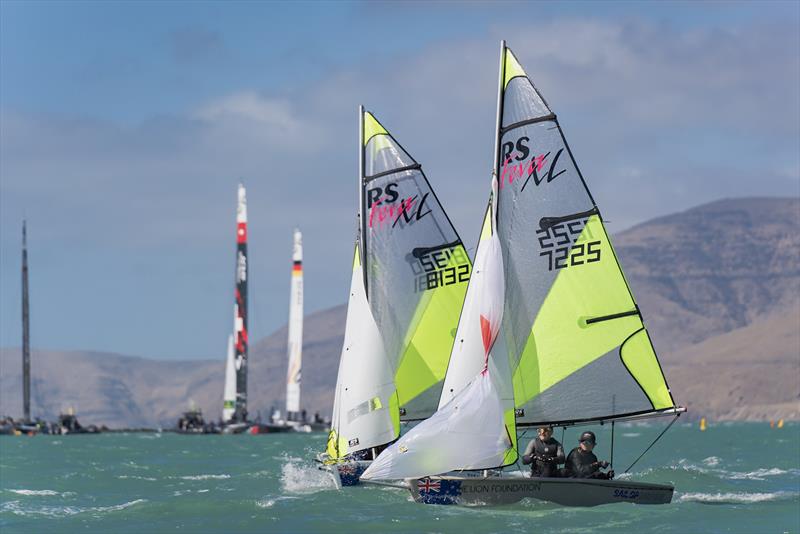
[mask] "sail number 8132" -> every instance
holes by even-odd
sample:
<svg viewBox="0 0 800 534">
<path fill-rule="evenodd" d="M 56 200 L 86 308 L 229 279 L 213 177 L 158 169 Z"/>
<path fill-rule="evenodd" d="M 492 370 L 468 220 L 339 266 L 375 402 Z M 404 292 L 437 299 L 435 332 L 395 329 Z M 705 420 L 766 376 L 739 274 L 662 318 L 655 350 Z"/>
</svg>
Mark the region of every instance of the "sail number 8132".
<svg viewBox="0 0 800 534">
<path fill-rule="evenodd" d="M 420 255 L 412 264 L 412 269 L 415 275 L 414 290 L 420 292 L 444 286 L 468 281 L 470 277 L 470 262 L 462 245 L 433 251 Z"/>
</svg>

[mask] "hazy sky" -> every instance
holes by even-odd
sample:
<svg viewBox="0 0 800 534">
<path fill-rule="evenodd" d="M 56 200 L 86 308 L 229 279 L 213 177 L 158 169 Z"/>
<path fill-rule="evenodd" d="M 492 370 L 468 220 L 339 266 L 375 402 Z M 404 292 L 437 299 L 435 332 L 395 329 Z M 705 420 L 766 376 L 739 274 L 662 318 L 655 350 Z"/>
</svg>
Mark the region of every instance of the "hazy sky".
<svg viewBox="0 0 800 534">
<path fill-rule="evenodd" d="M 490 187 L 499 41 L 505 38 L 557 114 L 577 160 L 613 233 L 649 218 L 724 197 L 800 194 L 800 2 L 519 3 L 236 2 L 2 2 L 0 9 L 0 346 L 20 345 L 20 228 L 23 215 L 29 220 L 32 344 L 39 348 L 101 350 L 160 358 L 222 358 L 232 322 L 236 183 L 242 178 L 248 187 L 250 224 L 251 338 L 259 339 L 287 322 L 292 227 L 304 231 L 307 313 L 347 301 L 357 194 L 357 106 L 363 102 L 422 165 L 467 246 L 473 249 Z"/>
</svg>

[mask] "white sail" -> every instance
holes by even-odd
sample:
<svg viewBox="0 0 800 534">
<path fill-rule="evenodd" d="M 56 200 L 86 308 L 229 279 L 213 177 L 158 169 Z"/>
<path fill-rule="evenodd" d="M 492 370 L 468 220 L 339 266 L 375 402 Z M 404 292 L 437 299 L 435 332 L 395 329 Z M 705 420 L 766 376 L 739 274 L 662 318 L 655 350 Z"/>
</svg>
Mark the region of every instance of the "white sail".
<svg viewBox="0 0 800 534">
<path fill-rule="evenodd" d="M 231 420 L 235 411 L 236 393 L 236 380 L 235 357 L 233 335 L 229 335 L 226 360 L 222 418 L 223 422 L 227 422 Z"/>
<path fill-rule="evenodd" d="M 329 437 L 327 449 L 330 457 L 341 457 L 355 450 L 360 450 L 384 444 L 393 440 L 399 434 L 399 419 L 396 419 L 397 399 L 393 373 L 386 354 L 381 336 L 367 301 L 361 267 L 359 245 L 356 246 L 344 339 L 335 394 L 331 433 Z"/>
<path fill-rule="evenodd" d="M 461 469 L 483 469 L 503 464 L 506 451 L 512 444 L 503 423 L 503 404 L 493 383 L 490 372 L 481 372 L 455 399 L 439 410 L 432 416 L 419 424 L 381 453 L 362 475 L 361 479 L 393 479 L 416 478 Z"/>
<path fill-rule="evenodd" d="M 302 258 L 302 235 L 299 229 L 295 229 L 293 236 L 293 261 L 290 296 L 290 306 L 288 330 L 288 363 L 286 409 L 288 420 L 299 420 L 300 408 L 300 389 L 302 358 L 303 312 L 303 281 Z"/>
</svg>

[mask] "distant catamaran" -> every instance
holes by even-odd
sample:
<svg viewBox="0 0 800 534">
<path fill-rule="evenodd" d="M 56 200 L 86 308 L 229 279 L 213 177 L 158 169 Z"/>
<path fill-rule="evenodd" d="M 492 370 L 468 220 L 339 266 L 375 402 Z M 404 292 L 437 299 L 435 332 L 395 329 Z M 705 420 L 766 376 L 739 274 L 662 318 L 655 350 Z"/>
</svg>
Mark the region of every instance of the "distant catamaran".
<svg viewBox="0 0 800 534">
<path fill-rule="evenodd" d="M 375 460 L 361 478 L 391 480 L 406 479 L 415 501 L 442 504 L 505 504 L 528 497 L 577 507 L 619 502 L 657 504 L 670 502 L 674 488 L 670 485 L 614 480 L 564 478 L 522 478 L 519 469 L 501 470 L 518 462 L 517 429 L 526 427 L 559 426 L 612 422 L 612 462 L 614 421 L 668 415 L 678 416 L 684 409 L 675 405 L 637 305 L 625 279 L 595 203 L 569 149 L 556 117 L 503 41 L 501 52 L 492 192 L 481 233 L 471 279 L 437 413 L 404 435 Z"/>
<path fill-rule="evenodd" d="M 340 485 L 357 484 L 360 474 L 380 450 L 399 436 L 401 423 L 423 420 L 436 411 L 460 310 L 471 271 L 471 264 L 461 240 L 437 198 L 421 167 L 370 112 L 359 109 L 359 212 L 345 334 L 339 368 L 330 433 L 326 452 L 320 456 Z"/>
<path fill-rule="evenodd" d="M 22 233 L 22 364 L 23 386 L 23 424 L 27 425 L 31 425 L 30 402 L 30 347 L 29 322 L 29 302 L 28 269 L 27 240 L 26 220 L 23 220 Z"/>
<path fill-rule="evenodd" d="M 247 406 L 247 365 L 248 361 L 247 298 L 248 263 L 247 258 L 247 215 L 246 192 L 244 185 L 239 183 L 238 192 L 237 219 L 237 245 L 235 277 L 234 340 L 236 379 L 236 399 L 232 421 L 237 422 L 246 422 L 248 417 Z"/>
<path fill-rule="evenodd" d="M 287 350 L 288 356 L 287 386 L 286 397 L 286 421 L 295 423 L 302 422 L 300 403 L 300 390 L 302 358 L 303 322 L 303 266 L 302 235 L 299 229 L 295 229 L 293 233 L 292 275 L 291 279 Z"/>
<path fill-rule="evenodd" d="M 248 345 L 247 314 L 247 280 L 248 276 L 247 247 L 247 218 L 246 189 L 241 182 L 238 187 L 238 195 L 236 225 L 236 241 L 237 245 L 235 271 L 234 312 L 233 334 L 229 337 L 226 361 L 222 417 L 223 431 L 230 432 L 245 431 L 248 425 L 247 408 L 247 367 Z"/>
</svg>

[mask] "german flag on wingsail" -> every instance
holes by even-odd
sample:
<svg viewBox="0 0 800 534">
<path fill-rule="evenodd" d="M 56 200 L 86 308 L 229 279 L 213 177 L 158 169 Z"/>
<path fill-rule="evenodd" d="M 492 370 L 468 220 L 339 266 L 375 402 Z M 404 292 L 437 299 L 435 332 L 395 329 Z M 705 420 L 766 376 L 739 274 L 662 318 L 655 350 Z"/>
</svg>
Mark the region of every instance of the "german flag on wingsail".
<svg viewBox="0 0 800 534">
<path fill-rule="evenodd" d="M 497 161 L 499 220 L 498 231 L 503 248 L 506 279 L 506 305 L 504 324 L 508 354 L 513 370 L 513 383 L 518 425 L 618 418 L 674 408 L 674 404 L 638 308 L 625 279 L 597 207 L 567 145 L 555 116 L 509 48 L 503 47 Z"/>
</svg>

